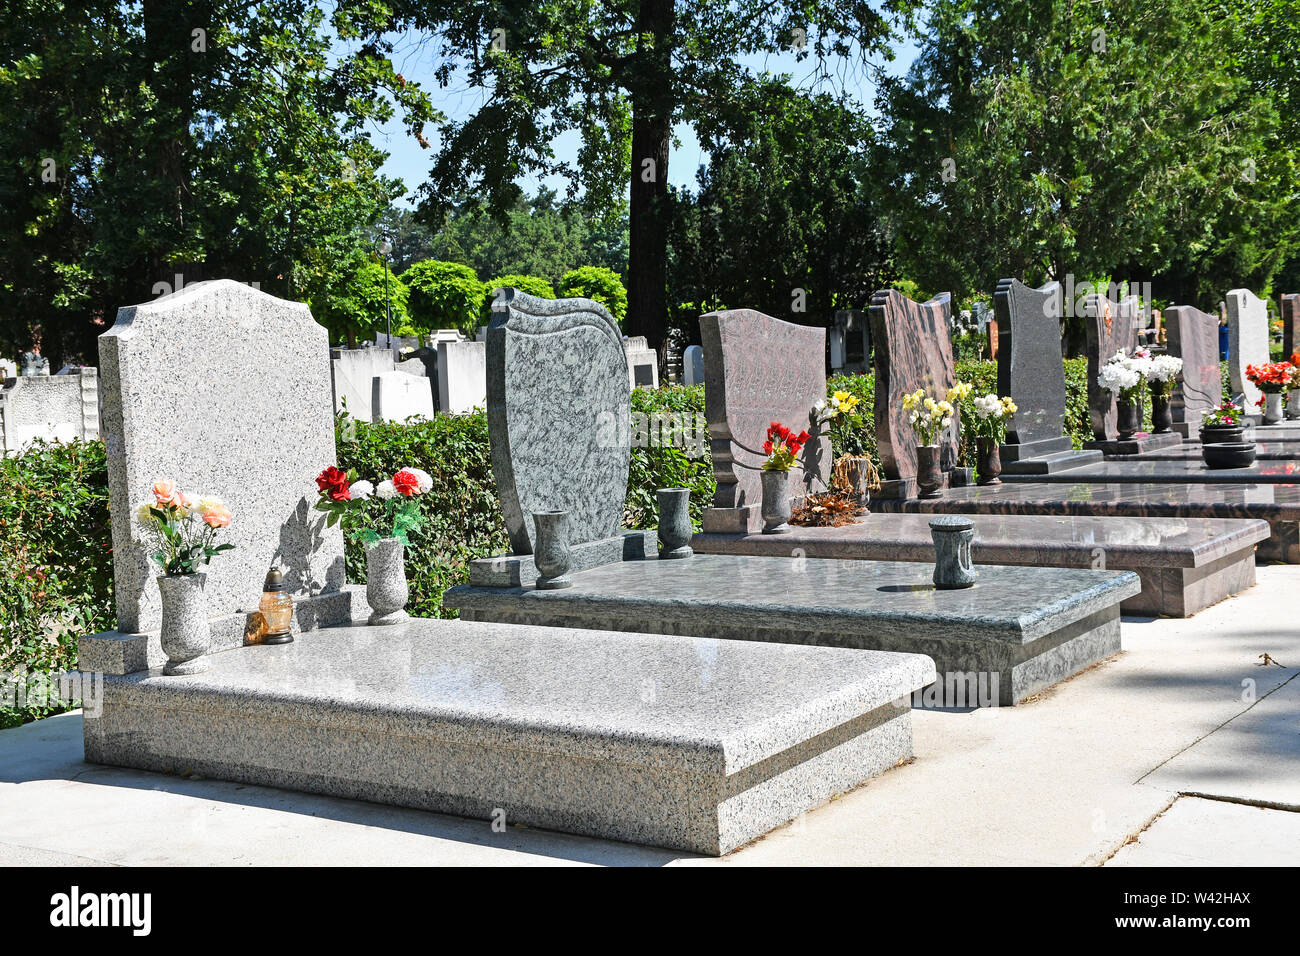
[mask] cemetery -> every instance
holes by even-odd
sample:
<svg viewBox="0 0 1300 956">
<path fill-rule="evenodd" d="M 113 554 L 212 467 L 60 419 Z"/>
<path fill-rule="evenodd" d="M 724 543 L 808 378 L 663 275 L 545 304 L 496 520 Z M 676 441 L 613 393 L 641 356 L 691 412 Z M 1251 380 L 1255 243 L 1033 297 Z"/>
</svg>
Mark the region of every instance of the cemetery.
<svg viewBox="0 0 1300 956">
<path fill-rule="evenodd" d="M 0 39 L 18 135 L 0 131 L 7 195 L 26 196 L 0 249 L 0 861 L 10 866 L 763 865 L 1126 867 L 1292 865 L 1300 836 L 1300 632 L 1294 627 L 1300 533 L 1300 176 L 1286 158 L 1300 91 L 1271 50 L 1297 49 L 1286 16 L 1141 1 L 1111 11 L 928 0 L 915 11 L 792 4 L 542 6 L 483 40 L 484 11 L 400 4 L 217 6 L 183 62 L 166 44 L 188 42 L 156 4 L 99 9 L 69 52 L 27 3 Z M 381 143 L 390 137 L 422 165 L 412 192 Z M 1180 43 L 1131 31 L 1158 11 Z M 698 149 L 693 182 L 678 169 Z"/>
</svg>

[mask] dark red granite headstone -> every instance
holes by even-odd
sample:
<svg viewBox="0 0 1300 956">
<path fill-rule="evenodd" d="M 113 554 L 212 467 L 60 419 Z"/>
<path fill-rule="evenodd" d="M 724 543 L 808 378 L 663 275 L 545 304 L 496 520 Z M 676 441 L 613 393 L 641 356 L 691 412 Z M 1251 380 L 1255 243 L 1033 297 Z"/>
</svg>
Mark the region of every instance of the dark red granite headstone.
<svg viewBox="0 0 1300 956">
<path fill-rule="evenodd" d="M 925 387 L 940 399 L 955 382 L 955 369 L 948 329 L 952 298 L 946 293 L 920 304 L 893 290 L 881 290 L 873 295 L 869 311 L 874 348 L 873 357 L 875 372 L 874 397 L 875 425 L 879 453 L 885 475 L 889 479 L 910 479 L 917 475 L 917 440 L 902 404 L 903 395 Z M 941 440 L 940 467 L 947 472 L 957 463 L 956 428 L 948 428 Z"/>
<path fill-rule="evenodd" d="M 770 422 L 775 420 L 796 431 L 805 429 L 814 434 L 795 465 L 794 486 L 825 490 L 829 478 L 831 449 L 828 436 L 818 435 L 812 421 L 814 403 L 826 398 L 825 351 L 826 330 L 787 323 L 755 310 L 743 309 L 714 312 L 701 316 L 700 323 L 705 371 L 705 399 L 716 485 L 714 508 L 738 508 L 762 503 L 760 468 L 766 457 L 761 449 Z"/>
<path fill-rule="evenodd" d="M 1139 301 L 1137 296 L 1129 296 L 1117 303 L 1103 295 L 1093 294 L 1086 297 L 1084 317 L 1087 335 L 1088 371 L 1088 391 L 1091 427 L 1095 441 L 1114 441 L 1118 436 L 1116 407 L 1113 394 L 1097 385 L 1097 376 L 1102 365 L 1119 350 L 1132 350 L 1136 344 L 1139 315 Z"/>
<path fill-rule="evenodd" d="M 1218 337 L 1219 323 L 1215 316 L 1191 306 L 1175 306 L 1164 311 L 1168 353 L 1183 360 L 1182 375 L 1172 392 L 1170 405 L 1174 423 L 1190 423 L 1195 431 L 1199 427 L 1202 413 L 1222 403 L 1222 385 Z"/>
<path fill-rule="evenodd" d="M 996 321 L 989 321 L 986 327 L 989 355 L 989 359 L 997 359 L 999 351 L 999 327 Z"/>
</svg>

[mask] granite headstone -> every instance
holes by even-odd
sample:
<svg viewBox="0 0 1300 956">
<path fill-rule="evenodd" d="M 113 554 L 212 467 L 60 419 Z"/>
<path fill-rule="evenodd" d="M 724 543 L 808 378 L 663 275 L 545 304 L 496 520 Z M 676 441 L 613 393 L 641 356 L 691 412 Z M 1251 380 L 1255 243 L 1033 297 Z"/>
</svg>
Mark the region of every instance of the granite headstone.
<svg viewBox="0 0 1300 956">
<path fill-rule="evenodd" d="M 869 310 L 873 342 L 875 427 L 879 453 L 886 479 L 914 479 L 917 472 L 917 439 L 903 404 L 903 396 L 926 387 L 940 400 L 955 383 L 955 367 L 948 332 L 951 296 L 944 293 L 924 303 L 917 303 L 895 290 L 880 290 L 873 295 Z M 956 429 L 948 428 L 940 439 L 940 468 L 949 472 L 957 463 Z"/>
<path fill-rule="evenodd" d="M 17 377 L 18 373 L 18 364 L 12 360 L 0 358 L 0 382 Z"/>
<path fill-rule="evenodd" d="M 1088 391 L 1090 419 L 1094 440 L 1098 442 L 1109 442 L 1118 439 L 1117 411 L 1113 394 L 1096 383 L 1102 366 L 1119 351 L 1129 351 L 1136 346 L 1140 304 L 1137 296 L 1130 296 L 1116 302 L 1101 294 L 1089 294 L 1085 300 L 1084 319 L 1087 337 L 1087 357 Z"/>
<path fill-rule="evenodd" d="M 703 385 L 705 380 L 705 368 L 703 350 L 701 345 L 690 345 L 683 351 L 683 380 L 685 385 L 690 386 Z"/>
<path fill-rule="evenodd" d="M 993 301 L 997 320 L 988 327 L 997 329 L 998 394 L 1012 397 L 1018 409 L 1010 421 L 1002 454 L 1004 461 L 1013 461 L 1071 450 L 1072 444 L 1064 429 L 1067 397 L 1061 346 L 1062 291 L 1059 283 L 1052 282 L 1035 290 L 1013 277 L 999 281 Z"/>
<path fill-rule="evenodd" d="M 630 452 L 630 392 L 627 360 L 618 326 L 604 306 L 587 299 L 541 300 L 512 288 L 495 295 L 486 340 L 487 376 L 487 408 L 493 469 L 512 550 L 517 554 L 533 554 L 533 513 L 565 510 L 569 512 L 569 545 L 609 538 L 619 534 L 627 491 Z"/>
<path fill-rule="evenodd" d="M 372 380 L 371 412 L 373 422 L 392 422 L 401 423 L 413 418 L 431 419 L 434 415 L 434 403 L 428 380 L 422 375 L 413 375 L 401 370 L 396 369 L 376 375 Z"/>
<path fill-rule="evenodd" d="M 1281 315 L 1283 323 L 1283 356 L 1286 360 L 1297 351 L 1296 325 L 1300 320 L 1300 292 L 1281 295 Z"/>
<path fill-rule="evenodd" d="M 1246 377 L 1246 366 L 1267 364 L 1270 360 L 1267 304 L 1248 289 L 1235 289 L 1228 293 L 1225 300 L 1228 314 L 1230 383 L 1234 395 L 1244 395 L 1247 413 L 1256 413 L 1263 392 Z"/>
<path fill-rule="evenodd" d="M 385 348 L 366 347 L 355 349 L 331 349 L 331 380 L 334 408 L 336 414 L 346 410 L 353 419 L 364 422 L 375 422 L 373 406 L 374 379 L 378 376 L 395 370 L 394 352 Z"/>
<path fill-rule="evenodd" d="M 1183 363 L 1182 374 L 1172 390 L 1170 406 L 1175 428 L 1185 436 L 1199 429 L 1202 414 L 1222 403 L 1222 384 L 1219 354 L 1217 317 L 1191 306 L 1177 306 L 1164 310 L 1163 317 L 1166 333 L 1168 354 L 1181 359 Z"/>
<path fill-rule="evenodd" d="M 486 342 L 466 341 L 453 342 L 443 341 L 437 345 L 438 366 L 439 408 L 445 412 L 460 414 L 485 407 L 487 390 L 486 381 Z"/>
<path fill-rule="evenodd" d="M 30 376 L 7 379 L 0 388 L 0 451 L 7 455 L 19 454 L 34 441 L 67 442 L 78 440 L 96 440 L 99 436 L 98 379 L 96 368 L 79 368 L 74 372 L 57 376 Z"/>
<path fill-rule="evenodd" d="M 797 496 L 816 487 L 826 488 L 831 464 L 829 438 L 815 429 L 813 405 L 826 398 L 825 329 L 795 325 L 747 308 L 708 313 L 700 317 L 706 380 L 705 401 L 716 486 L 713 507 L 719 509 L 745 508 L 761 505 L 761 467 L 766 458 L 761 448 L 770 422 L 777 421 L 794 431 L 807 430 L 812 435 L 791 474 L 791 485 Z"/>
<path fill-rule="evenodd" d="M 658 356 L 655 350 L 649 347 L 646 337 L 642 336 L 624 337 L 624 344 L 629 372 L 629 387 L 658 388 Z"/>
<path fill-rule="evenodd" d="M 215 559 L 207 568 L 207 606 L 212 617 L 256 609 L 268 566 L 278 560 L 293 596 L 339 591 L 345 580 L 342 531 L 326 527 L 325 516 L 310 509 L 318 494 L 313 480 L 320 469 L 337 461 L 331 407 L 322 400 L 330 380 L 328 336 L 304 304 L 282 300 L 230 279 L 193 283 L 178 292 L 119 310 L 116 324 L 99 338 L 103 399 L 103 426 L 108 464 L 118 629 L 125 632 L 155 630 L 161 621 L 156 575 L 134 516 L 137 505 L 151 500 L 154 480 L 174 479 L 182 490 L 218 496 L 233 510 L 233 522 L 221 537 L 237 549 Z M 213 375 L 213 362 L 219 362 L 223 374 Z"/>
</svg>

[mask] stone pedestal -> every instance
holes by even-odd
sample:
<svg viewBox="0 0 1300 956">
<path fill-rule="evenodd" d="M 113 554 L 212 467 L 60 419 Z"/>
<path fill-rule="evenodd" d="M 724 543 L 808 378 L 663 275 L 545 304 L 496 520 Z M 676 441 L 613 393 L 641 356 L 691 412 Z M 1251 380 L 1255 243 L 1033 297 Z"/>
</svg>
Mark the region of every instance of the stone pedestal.
<svg viewBox="0 0 1300 956">
<path fill-rule="evenodd" d="M 1099 451 L 1105 456 L 1120 455 L 1118 456 L 1139 455 L 1145 452 L 1182 444 L 1183 436 L 1177 432 L 1158 434 L 1138 434 L 1130 439 L 1115 439 L 1104 441 L 1085 441 L 1085 448 Z"/>
</svg>

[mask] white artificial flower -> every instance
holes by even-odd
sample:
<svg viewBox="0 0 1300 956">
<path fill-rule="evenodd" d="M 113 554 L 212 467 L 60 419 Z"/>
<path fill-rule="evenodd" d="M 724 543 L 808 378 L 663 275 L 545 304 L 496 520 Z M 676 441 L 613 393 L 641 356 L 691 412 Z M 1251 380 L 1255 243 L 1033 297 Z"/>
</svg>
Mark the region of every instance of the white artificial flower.
<svg viewBox="0 0 1300 956">
<path fill-rule="evenodd" d="M 390 480 L 382 480 L 376 488 L 375 492 L 380 499 L 389 499 L 395 497 L 398 493 L 392 481 Z"/>
<path fill-rule="evenodd" d="M 354 483 L 350 486 L 351 495 L 354 500 L 364 500 L 369 498 L 374 494 L 375 490 L 374 486 L 369 480 L 361 480 Z"/>
<path fill-rule="evenodd" d="M 412 474 L 417 478 L 418 486 L 418 490 L 421 494 L 429 492 L 432 488 L 433 484 L 431 476 L 425 471 L 417 468 L 410 467 L 403 469 Z"/>
</svg>

